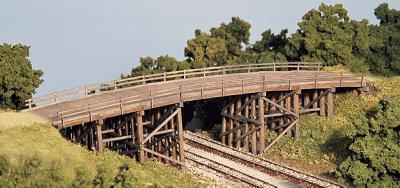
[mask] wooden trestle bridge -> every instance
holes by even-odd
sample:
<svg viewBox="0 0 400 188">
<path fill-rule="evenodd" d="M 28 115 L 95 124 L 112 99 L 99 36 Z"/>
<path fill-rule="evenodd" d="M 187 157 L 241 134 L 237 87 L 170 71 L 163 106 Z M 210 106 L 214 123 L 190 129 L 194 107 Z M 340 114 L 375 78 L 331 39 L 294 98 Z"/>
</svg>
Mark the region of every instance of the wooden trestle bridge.
<svg viewBox="0 0 400 188">
<path fill-rule="evenodd" d="M 320 71 L 321 65 L 317 63 L 294 62 L 288 63 L 252 64 L 216 67 L 170 72 L 129 78 L 80 87 L 33 98 L 26 101 L 28 111 L 51 120 L 64 136 L 74 142 L 79 143 L 93 150 L 102 151 L 105 147 L 133 157 L 140 161 L 147 157 L 155 157 L 163 161 L 179 165 L 185 165 L 184 150 L 185 145 L 182 118 L 182 110 L 187 102 L 216 98 L 222 98 L 226 103 L 220 114 L 215 114 L 216 117 L 222 117 L 220 142 L 225 145 L 255 154 L 261 153 L 272 146 L 275 142 L 285 134 L 299 138 L 299 119 L 302 113 L 318 113 L 322 116 L 329 116 L 333 114 L 333 94 L 338 90 L 357 90 L 362 92 L 366 85 L 364 78 L 355 74 L 332 73 Z M 272 130 L 279 133 L 277 139 L 267 145 L 264 133 L 266 129 Z"/>
</svg>

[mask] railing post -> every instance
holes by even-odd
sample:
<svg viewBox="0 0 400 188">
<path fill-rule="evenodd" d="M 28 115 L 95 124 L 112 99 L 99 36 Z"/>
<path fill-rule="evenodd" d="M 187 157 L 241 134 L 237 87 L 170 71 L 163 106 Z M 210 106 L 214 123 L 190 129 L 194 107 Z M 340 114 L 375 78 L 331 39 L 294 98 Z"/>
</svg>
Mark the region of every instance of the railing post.
<svg viewBox="0 0 400 188">
<path fill-rule="evenodd" d="M 87 86 L 86 84 L 84 87 L 85 88 L 84 91 L 85 95 L 88 95 Z"/>
<path fill-rule="evenodd" d="M 61 124 L 63 128 L 64 126 L 64 119 L 63 112 L 60 113 L 61 117 Z"/>
<path fill-rule="evenodd" d="M 264 75 L 263 78 L 263 93 L 267 92 L 266 91 L 265 85 L 266 79 L 266 75 Z"/>
<path fill-rule="evenodd" d="M 204 67 L 203 70 L 203 77 L 206 77 L 206 71 Z"/>
<path fill-rule="evenodd" d="M 242 80 L 242 94 L 246 93 L 245 92 L 244 85 L 244 81 L 243 76 L 241 82 Z"/>
<path fill-rule="evenodd" d="M 92 121 L 92 114 L 89 106 L 89 119 L 91 123 Z"/>
<path fill-rule="evenodd" d="M 250 73 L 250 70 L 251 66 L 249 64 L 248 66 L 248 73 Z"/>
<path fill-rule="evenodd" d="M 184 79 L 186 79 L 186 70 L 184 70 Z"/>
<path fill-rule="evenodd" d="M 361 82 L 361 88 L 363 86 L 364 78 L 364 73 L 362 71 Z"/>
<path fill-rule="evenodd" d="M 300 69 L 300 64 L 301 63 L 297 62 L 297 71 L 301 70 Z"/>
<path fill-rule="evenodd" d="M 276 71 L 276 63 L 274 61 L 273 66 L 273 71 Z"/>
<path fill-rule="evenodd" d="M 143 84 L 145 84 L 146 83 L 144 74 L 142 77 Z"/>
<path fill-rule="evenodd" d="M 123 106 L 121 97 L 119 101 L 120 105 L 120 110 L 122 116 L 123 114 Z"/>
<path fill-rule="evenodd" d="M 152 91 L 150 91 L 150 104 L 151 110 L 153 107 L 153 100 Z"/>
<path fill-rule="evenodd" d="M 182 85 L 179 86 L 180 96 L 180 102 L 184 101 L 183 100 L 182 91 Z"/>
<path fill-rule="evenodd" d="M 166 72 L 164 72 L 164 83 L 166 80 Z"/>
<path fill-rule="evenodd" d="M 223 74 L 225 74 L 225 66 L 223 66 Z"/>
<path fill-rule="evenodd" d="M 221 86 L 222 92 L 222 96 L 224 96 L 224 82 L 223 81 L 221 82 L 222 88 Z"/>
<path fill-rule="evenodd" d="M 343 72 L 344 71 L 341 71 L 340 78 L 340 88 L 342 86 Z"/>
<path fill-rule="evenodd" d="M 33 99 L 29 99 L 28 102 L 29 108 L 32 108 L 32 105 Z"/>
<path fill-rule="evenodd" d="M 201 87 L 201 99 L 203 99 L 203 88 L 204 90 L 203 86 L 204 87 L 202 82 Z"/>
</svg>

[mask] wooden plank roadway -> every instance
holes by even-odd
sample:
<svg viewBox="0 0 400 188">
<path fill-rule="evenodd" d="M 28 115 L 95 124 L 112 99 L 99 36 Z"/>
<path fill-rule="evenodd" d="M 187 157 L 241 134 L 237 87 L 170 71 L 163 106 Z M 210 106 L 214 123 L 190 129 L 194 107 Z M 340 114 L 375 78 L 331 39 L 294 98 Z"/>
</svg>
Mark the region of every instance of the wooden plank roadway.
<svg viewBox="0 0 400 188">
<path fill-rule="evenodd" d="M 268 71 L 264 72 L 244 73 L 211 76 L 196 78 L 190 78 L 182 80 L 174 80 L 163 82 L 159 82 L 102 92 L 84 96 L 76 99 L 56 103 L 26 110 L 51 120 L 55 126 L 59 128 L 72 126 L 104 118 L 112 117 L 134 112 L 168 105 L 183 102 L 213 98 L 266 91 L 275 91 L 301 89 L 316 89 L 346 87 L 347 88 L 359 88 L 365 86 L 366 84 L 362 77 L 350 74 L 345 75 L 341 74 L 318 71 Z"/>
</svg>

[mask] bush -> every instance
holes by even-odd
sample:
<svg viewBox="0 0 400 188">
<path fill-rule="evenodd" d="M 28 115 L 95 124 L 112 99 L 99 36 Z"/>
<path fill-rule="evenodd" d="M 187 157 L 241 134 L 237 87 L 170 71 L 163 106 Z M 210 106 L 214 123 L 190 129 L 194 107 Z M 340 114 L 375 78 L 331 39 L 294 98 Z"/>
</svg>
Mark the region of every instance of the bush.
<svg viewBox="0 0 400 188">
<path fill-rule="evenodd" d="M 43 81 L 41 78 L 43 74 L 42 70 L 37 70 L 33 69 L 31 64 L 28 58 L 29 54 L 29 46 L 19 45 L 21 44 L 15 45 L 4 44 L 0 46 L 0 108 L 21 109 L 25 107 L 25 100 L 31 97 L 35 91 Z"/>
<path fill-rule="evenodd" d="M 5 176 L 8 172 L 10 167 L 10 163 L 8 157 L 4 155 L 0 155 L 0 176 Z"/>
<path fill-rule="evenodd" d="M 396 187 L 400 186 L 400 147 L 399 143 L 400 139 L 400 100 L 388 97 L 379 102 L 379 107 L 370 109 L 353 117 L 352 125 L 347 132 L 346 136 L 353 141 L 349 148 L 351 152 L 349 157 L 342 163 L 338 167 L 336 174 L 342 181 L 346 180 L 358 187 L 387 187 Z"/>
</svg>

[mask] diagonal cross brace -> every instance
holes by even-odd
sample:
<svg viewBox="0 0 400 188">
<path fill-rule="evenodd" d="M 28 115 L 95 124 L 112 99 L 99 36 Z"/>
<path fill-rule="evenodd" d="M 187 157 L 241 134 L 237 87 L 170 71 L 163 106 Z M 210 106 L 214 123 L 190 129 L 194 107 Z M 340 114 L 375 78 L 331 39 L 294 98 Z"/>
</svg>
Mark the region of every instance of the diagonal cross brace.
<svg viewBox="0 0 400 188">
<path fill-rule="evenodd" d="M 225 113 L 221 113 L 222 116 L 235 120 L 240 122 L 245 123 L 249 122 L 257 125 L 260 125 L 260 123 L 256 120 L 249 118 L 239 115 L 234 116 L 230 114 Z"/>
<path fill-rule="evenodd" d="M 293 92 L 288 93 L 281 98 L 274 102 L 277 103 L 278 103 L 293 95 L 297 92 L 295 91 L 291 91 Z"/>
<path fill-rule="evenodd" d="M 245 124 L 242 124 L 233 128 L 233 129 L 228 130 L 220 134 L 220 138 L 221 138 L 226 135 L 237 130 L 242 128 L 246 126 L 247 124 L 248 123 L 243 123 Z"/>
<path fill-rule="evenodd" d="M 78 143 L 82 141 L 83 138 L 87 135 L 91 128 L 92 129 L 94 125 L 95 124 L 90 123 L 92 124 L 87 125 L 86 128 L 81 135 L 77 138 L 76 142 L 78 142 Z"/>
<path fill-rule="evenodd" d="M 313 105 L 314 103 L 318 101 L 323 97 L 327 95 L 328 93 L 332 91 L 332 89 L 329 89 L 325 91 L 315 99 L 314 99 L 302 108 L 305 109 L 306 109 Z"/>
<path fill-rule="evenodd" d="M 128 118 L 123 121 L 116 126 L 115 125 L 115 129 L 117 129 L 121 128 L 124 124 L 128 123 L 130 120 L 135 118 L 136 117 L 134 113 L 132 115 L 128 116 Z"/>
<path fill-rule="evenodd" d="M 251 102 L 255 100 L 259 97 L 261 96 L 259 95 L 253 95 L 251 98 L 242 105 L 241 106 L 241 107 L 237 109 L 234 113 L 234 114 L 238 114 L 239 112 L 243 111 L 245 107 L 251 104 Z"/>
<path fill-rule="evenodd" d="M 156 127 L 156 125 L 157 125 L 162 122 L 162 120 L 166 119 L 168 114 L 172 113 L 173 111 L 176 107 L 177 106 L 172 106 L 166 111 L 168 112 L 163 113 L 163 115 L 155 122 L 153 123 L 155 124 L 147 125 L 147 129 L 148 128 L 152 129 Z"/>
<path fill-rule="evenodd" d="M 143 144 L 145 143 L 152 137 L 164 126 L 176 115 L 181 111 L 181 108 L 178 108 L 159 125 L 140 143 Z"/>
<path fill-rule="evenodd" d="M 251 134 L 254 132 L 258 131 L 259 129 L 260 131 L 260 126 L 255 127 L 254 129 L 250 130 L 246 133 L 235 139 L 233 142 L 237 142 L 237 141 L 242 139 Z"/>
<path fill-rule="evenodd" d="M 281 139 L 282 136 L 286 134 L 286 132 L 288 132 L 299 120 L 300 119 L 296 119 L 277 136 L 278 137 L 274 139 L 266 148 L 263 152 L 263 153 L 273 146 L 279 139 Z"/>
<path fill-rule="evenodd" d="M 288 113 L 297 118 L 299 118 L 299 115 L 293 112 L 278 104 L 274 102 L 267 98 L 263 97 L 262 98 L 262 99 L 271 104 Z"/>
</svg>

